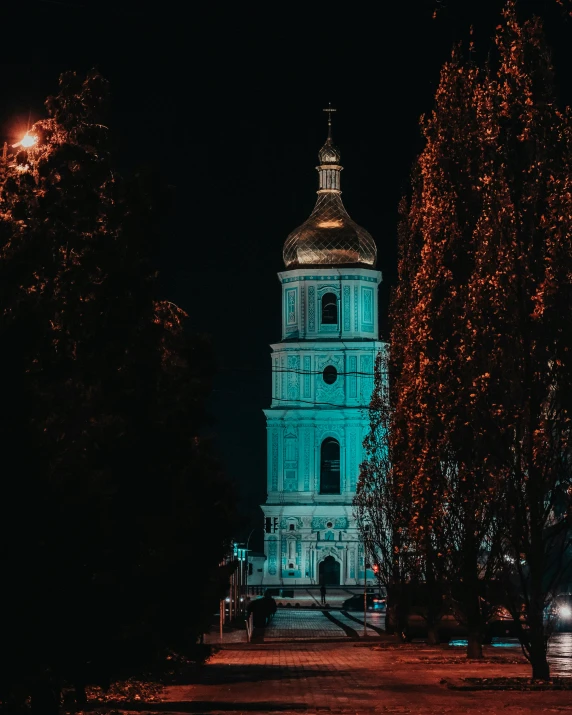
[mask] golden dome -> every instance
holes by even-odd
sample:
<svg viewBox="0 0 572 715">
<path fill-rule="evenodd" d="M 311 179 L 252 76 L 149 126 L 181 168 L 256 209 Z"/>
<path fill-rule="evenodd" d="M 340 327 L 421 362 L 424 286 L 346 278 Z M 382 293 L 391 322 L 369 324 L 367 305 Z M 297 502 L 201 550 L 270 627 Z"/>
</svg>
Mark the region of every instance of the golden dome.
<svg viewBox="0 0 572 715">
<path fill-rule="evenodd" d="M 317 168 L 320 178 L 317 203 L 310 217 L 287 237 L 283 251 L 283 259 L 287 268 L 305 267 L 315 265 L 329 266 L 336 265 L 354 265 L 375 266 L 377 254 L 375 244 L 370 234 L 351 219 L 346 210 L 341 199 L 340 181 L 341 167 L 339 150 L 333 145 L 331 133 L 331 114 L 328 124 L 328 138 L 319 153 L 320 164 Z"/>
<path fill-rule="evenodd" d="M 314 265 L 352 265 L 359 264 L 374 267 L 376 262 L 376 246 L 370 234 L 351 219 L 342 203 L 340 193 L 329 192 L 319 193 L 316 206 L 308 219 L 287 237 L 283 251 L 283 258 L 287 268 L 303 267 Z"/>
</svg>

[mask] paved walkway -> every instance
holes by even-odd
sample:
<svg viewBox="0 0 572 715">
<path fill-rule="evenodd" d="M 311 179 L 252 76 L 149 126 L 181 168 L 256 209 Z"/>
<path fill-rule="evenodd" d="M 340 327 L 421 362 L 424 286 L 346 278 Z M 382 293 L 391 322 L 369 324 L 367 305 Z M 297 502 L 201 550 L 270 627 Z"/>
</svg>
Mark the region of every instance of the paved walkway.
<svg viewBox="0 0 572 715">
<path fill-rule="evenodd" d="M 277 611 L 264 635 L 264 642 L 281 642 L 332 639 L 358 639 L 364 637 L 364 627 L 363 614 L 359 612 L 343 612 L 336 610 L 302 609 L 281 608 Z M 384 614 L 368 612 L 365 638 L 377 638 L 383 630 L 384 624 Z M 241 629 L 224 631 L 222 644 L 233 644 L 246 643 L 246 631 Z M 205 636 L 205 642 L 211 644 L 220 644 L 220 634 L 214 630 Z"/>
<path fill-rule="evenodd" d="M 385 646 L 347 640 L 321 643 L 268 643 L 260 645 L 226 647 L 217 653 L 204 668 L 198 684 L 167 687 L 165 695 L 167 701 L 161 704 L 161 711 L 234 714 L 245 713 L 330 713 L 339 715 L 381 713 L 406 713 L 442 715 L 519 715 L 529 713 L 572 713 L 571 691 L 518 692 L 512 691 L 461 691 L 449 689 L 446 682 L 469 677 L 530 677 L 530 667 L 519 653 L 509 649 L 487 648 L 485 662 L 467 662 L 462 653 L 450 648 L 433 648 L 423 645 Z"/>
</svg>

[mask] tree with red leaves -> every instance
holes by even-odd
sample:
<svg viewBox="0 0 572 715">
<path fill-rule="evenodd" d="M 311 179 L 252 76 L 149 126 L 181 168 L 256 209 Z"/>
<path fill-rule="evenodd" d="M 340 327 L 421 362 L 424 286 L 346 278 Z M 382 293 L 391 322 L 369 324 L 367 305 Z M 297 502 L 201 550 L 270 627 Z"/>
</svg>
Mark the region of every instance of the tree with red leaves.
<svg viewBox="0 0 572 715">
<path fill-rule="evenodd" d="M 497 61 L 482 69 L 462 60 L 457 49 L 443 69 L 433 114 L 424 121 L 426 143 L 413 176 L 413 194 L 400 262 L 400 278 L 393 301 L 391 360 L 393 367 L 390 443 L 392 478 L 412 498 L 406 536 L 423 558 L 425 577 L 446 578 L 455 610 L 469 627 L 468 656 L 479 658 L 486 617 L 483 605 L 492 601 L 491 591 L 502 585 L 504 605 L 511 609 L 525 653 L 532 663 L 533 678 L 548 678 L 544 613 L 551 596 L 563 585 L 570 562 L 572 446 L 570 440 L 572 365 L 571 301 L 572 167 L 569 112 L 560 112 L 554 99 L 553 72 L 538 18 L 519 24 L 514 3 L 508 2 L 496 35 Z"/>
<path fill-rule="evenodd" d="M 545 610 L 550 600 L 566 581 L 572 535 L 571 429 L 572 407 L 572 335 L 568 327 L 572 318 L 571 290 L 572 260 L 572 126 L 569 109 L 561 113 L 554 95 L 554 71 L 538 17 L 519 24 L 514 3 L 508 2 L 503 23 L 497 29 L 498 69 L 488 86 L 494 105 L 498 131 L 495 170 L 486 174 L 485 203 L 480 221 L 474 271 L 469 285 L 470 326 L 481 348 L 472 352 L 477 357 L 473 401 L 479 408 L 484 439 L 480 453 L 497 475 L 498 492 L 494 495 L 502 528 L 504 556 L 502 573 L 506 584 L 514 583 L 506 601 L 517 623 L 524 652 L 531 661 L 534 678 L 546 679 L 549 675 Z"/>
</svg>

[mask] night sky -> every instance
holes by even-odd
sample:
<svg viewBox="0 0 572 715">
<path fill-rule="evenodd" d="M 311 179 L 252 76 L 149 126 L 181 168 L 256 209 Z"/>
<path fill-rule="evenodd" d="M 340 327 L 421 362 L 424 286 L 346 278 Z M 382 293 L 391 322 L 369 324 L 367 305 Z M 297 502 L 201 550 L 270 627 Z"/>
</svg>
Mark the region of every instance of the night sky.
<svg viewBox="0 0 572 715">
<path fill-rule="evenodd" d="M 161 293 L 189 313 L 191 329 L 212 335 L 219 370 L 211 409 L 227 471 L 238 483 L 244 513 L 261 520 L 255 506 L 265 500 L 265 424 L 262 409 L 270 404 L 270 343 L 280 340 L 280 288 L 276 273 L 283 269 L 282 246 L 288 233 L 306 219 L 315 203 L 317 153 L 326 138 L 325 106 L 335 106 L 334 139 L 341 152 L 343 201 L 352 218 L 371 233 L 378 246 L 378 267 L 385 276 L 380 295 L 381 332 L 387 337 L 387 304 L 396 273 L 396 222 L 399 197 L 408 190 L 410 168 L 422 146 L 418 117 L 430 110 L 441 67 L 455 41 L 467 39 L 470 25 L 474 25 L 477 58 L 487 57 L 493 28 L 499 22 L 502 0 L 412 0 L 388 3 L 226 4 L 216 3 L 28 2 L 5 29 L 4 58 L 19 61 L 3 65 L 0 128 L 4 140 L 13 142 L 30 121 L 44 117 L 43 100 L 56 90 L 58 74 L 66 70 L 85 71 L 96 66 L 110 82 L 113 98 L 112 125 L 121 165 L 128 171 L 146 164 L 171 188 L 173 199 L 157 261 Z M 572 103 L 572 23 L 553 0 L 519 3 L 525 14 L 535 9 L 543 16 L 553 53 L 561 102 Z"/>
</svg>

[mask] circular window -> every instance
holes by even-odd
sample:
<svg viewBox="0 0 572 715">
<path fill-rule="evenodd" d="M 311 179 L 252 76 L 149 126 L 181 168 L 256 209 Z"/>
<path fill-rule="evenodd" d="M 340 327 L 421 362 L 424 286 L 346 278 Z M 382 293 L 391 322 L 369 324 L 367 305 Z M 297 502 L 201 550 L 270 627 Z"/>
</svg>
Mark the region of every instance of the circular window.
<svg viewBox="0 0 572 715">
<path fill-rule="evenodd" d="M 325 525 L 329 528 L 332 528 L 333 525 L 332 522 L 329 522 Z"/>
<path fill-rule="evenodd" d="M 334 383 L 337 379 L 337 370 L 333 365 L 329 365 L 324 368 L 323 374 L 323 379 L 326 384 L 330 385 Z"/>
</svg>

